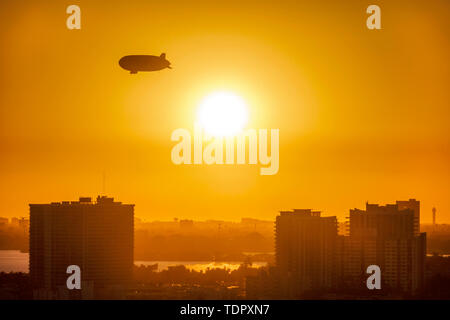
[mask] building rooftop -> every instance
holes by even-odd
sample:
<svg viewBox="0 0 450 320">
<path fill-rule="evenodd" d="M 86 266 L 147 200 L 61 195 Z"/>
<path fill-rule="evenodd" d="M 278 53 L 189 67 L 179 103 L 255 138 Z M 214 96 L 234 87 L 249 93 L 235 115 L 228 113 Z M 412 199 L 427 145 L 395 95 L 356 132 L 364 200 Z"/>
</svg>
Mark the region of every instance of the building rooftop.
<svg viewBox="0 0 450 320">
<path fill-rule="evenodd" d="M 70 201 L 52 202 L 49 204 L 30 204 L 30 206 L 48 205 L 57 206 L 61 206 L 80 205 L 78 204 L 87 205 L 98 205 L 109 204 L 122 205 L 122 202 L 115 202 L 113 197 L 102 196 L 98 195 L 100 196 L 97 196 L 96 201 L 94 202 L 91 197 L 79 197 L 79 201 Z M 134 206 L 134 204 L 131 205 Z"/>
<path fill-rule="evenodd" d="M 314 211 L 311 209 L 293 209 L 289 211 L 280 211 L 280 215 L 284 216 L 285 215 L 292 215 L 310 217 L 320 217 L 321 213 L 320 211 Z"/>
</svg>

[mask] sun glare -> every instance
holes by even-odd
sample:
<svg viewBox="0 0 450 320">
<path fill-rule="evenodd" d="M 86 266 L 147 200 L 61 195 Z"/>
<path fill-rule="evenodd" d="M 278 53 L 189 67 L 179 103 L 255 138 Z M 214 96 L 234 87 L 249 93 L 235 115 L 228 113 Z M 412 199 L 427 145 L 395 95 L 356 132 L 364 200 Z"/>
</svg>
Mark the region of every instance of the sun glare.
<svg viewBox="0 0 450 320">
<path fill-rule="evenodd" d="M 221 91 L 222 92 L 214 92 L 205 97 L 202 101 L 198 109 L 197 120 L 200 126 L 204 129 L 206 133 L 215 136 L 233 136 L 243 130 L 248 120 L 248 115 L 246 103 L 242 98 L 233 93 Z"/>
</svg>

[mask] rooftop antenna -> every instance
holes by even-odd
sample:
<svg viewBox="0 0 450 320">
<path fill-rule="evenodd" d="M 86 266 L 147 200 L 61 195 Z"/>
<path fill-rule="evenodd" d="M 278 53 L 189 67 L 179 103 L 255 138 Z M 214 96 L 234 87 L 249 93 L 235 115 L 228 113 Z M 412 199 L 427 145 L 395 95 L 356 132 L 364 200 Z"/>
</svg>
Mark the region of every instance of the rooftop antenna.
<svg viewBox="0 0 450 320">
<path fill-rule="evenodd" d="M 436 224 L 436 208 L 434 207 L 432 208 L 432 212 L 433 226 L 437 225 Z"/>
</svg>

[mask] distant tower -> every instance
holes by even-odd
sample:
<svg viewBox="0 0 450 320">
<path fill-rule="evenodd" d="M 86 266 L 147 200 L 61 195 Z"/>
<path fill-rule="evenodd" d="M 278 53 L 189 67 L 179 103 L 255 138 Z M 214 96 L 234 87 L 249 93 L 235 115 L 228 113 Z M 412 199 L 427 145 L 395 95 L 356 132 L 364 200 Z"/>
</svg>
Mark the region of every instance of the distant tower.
<svg viewBox="0 0 450 320">
<path fill-rule="evenodd" d="M 432 212 L 433 226 L 437 225 L 436 224 L 436 208 L 434 207 L 432 208 Z"/>
<path fill-rule="evenodd" d="M 104 196 L 106 196 L 106 173 L 107 172 L 103 171 L 102 178 L 102 191 Z"/>
</svg>

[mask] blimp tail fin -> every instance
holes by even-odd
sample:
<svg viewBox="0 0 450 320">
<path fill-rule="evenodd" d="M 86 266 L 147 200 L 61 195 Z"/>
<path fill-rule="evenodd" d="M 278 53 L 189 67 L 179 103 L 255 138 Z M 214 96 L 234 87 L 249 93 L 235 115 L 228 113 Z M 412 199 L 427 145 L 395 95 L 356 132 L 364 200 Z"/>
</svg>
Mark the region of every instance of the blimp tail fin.
<svg viewBox="0 0 450 320">
<path fill-rule="evenodd" d="M 166 58 L 166 54 L 164 53 L 163 52 L 160 56 L 160 58 L 165 59 Z"/>
</svg>

